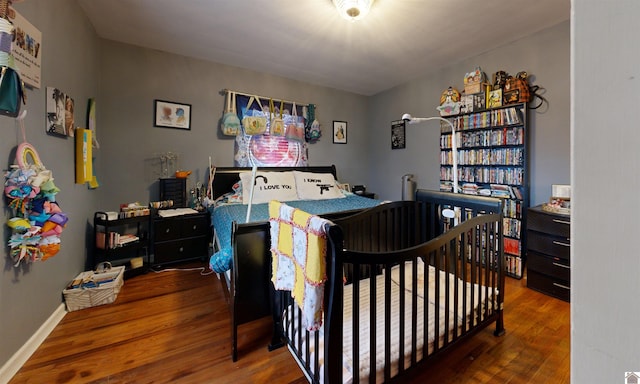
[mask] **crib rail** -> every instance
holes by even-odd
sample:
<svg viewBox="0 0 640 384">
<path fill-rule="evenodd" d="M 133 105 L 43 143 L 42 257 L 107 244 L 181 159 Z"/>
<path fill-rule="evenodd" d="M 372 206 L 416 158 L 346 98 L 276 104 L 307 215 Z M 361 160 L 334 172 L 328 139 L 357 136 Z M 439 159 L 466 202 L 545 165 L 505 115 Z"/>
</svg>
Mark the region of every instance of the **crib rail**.
<svg viewBox="0 0 640 384">
<path fill-rule="evenodd" d="M 350 216 L 333 220 L 333 222 L 341 228 L 343 236 L 342 249 L 347 249 L 368 252 L 386 252 L 404 249 L 426 242 L 428 232 L 425 227 L 427 223 L 427 205 L 421 202 L 409 201 L 397 201 L 384 204 Z M 382 269 L 378 267 L 371 269 L 370 265 L 359 265 L 359 279 L 382 273 Z M 346 283 L 351 283 L 354 274 L 353 264 L 345 264 L 343 269 Z"/>
<path fill-rule="evenodd" d="M 427 211 L 425 203 L 410 201 L 397 201 L 384 204 L 347 217 L 334 220 L 332 221 L 341 227 L 344 235 L 343 248 L 364 251 L 383 252 L 408 248 L 427 241 L 427 232 L 424 227 L 427 223 L 426 218 Z"/>
</svg>

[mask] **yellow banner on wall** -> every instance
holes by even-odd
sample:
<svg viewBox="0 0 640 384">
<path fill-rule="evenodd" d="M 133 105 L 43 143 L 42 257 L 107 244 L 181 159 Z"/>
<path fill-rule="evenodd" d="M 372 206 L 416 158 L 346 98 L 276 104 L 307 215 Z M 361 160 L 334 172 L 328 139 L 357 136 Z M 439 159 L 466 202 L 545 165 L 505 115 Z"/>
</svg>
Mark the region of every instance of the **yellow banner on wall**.
<svg viewBox="0 0 640 384">
<path fill-rule="evenodd" d="M 75 166 L 76 184 L 81 184 L 92 181 L 93 174 L 92 165 L 92 131 L 88 129 L 78 128 L 75 131 Z"/>
</svg>

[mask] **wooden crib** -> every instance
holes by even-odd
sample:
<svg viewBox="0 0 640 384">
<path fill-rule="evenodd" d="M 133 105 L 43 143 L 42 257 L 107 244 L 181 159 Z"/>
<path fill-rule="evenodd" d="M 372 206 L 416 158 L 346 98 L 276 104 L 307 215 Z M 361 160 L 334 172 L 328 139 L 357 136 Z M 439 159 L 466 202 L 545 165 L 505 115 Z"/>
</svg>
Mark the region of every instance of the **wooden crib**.
<svg viewBox="0 0 640 384">
<path fill-rule="evenodd" d="M 384 382 L 395 381 L 489 325 L 496 322 L 495 336 L 504 333 L 503 319 L 504 273 L 502 243 L 502 205 L 500 199 L 418 190 L 416 201 L 404 201 L 385 204 L 339 220 L 328 226 L 327 277 L 324 300 L 324 323 L 321 330 L 310 332 L 303 328 L 300 312 L 288 292 L 278 292 L 275 308 L 281 317 L 284 341 L 311 383 Z"/>
</svg>

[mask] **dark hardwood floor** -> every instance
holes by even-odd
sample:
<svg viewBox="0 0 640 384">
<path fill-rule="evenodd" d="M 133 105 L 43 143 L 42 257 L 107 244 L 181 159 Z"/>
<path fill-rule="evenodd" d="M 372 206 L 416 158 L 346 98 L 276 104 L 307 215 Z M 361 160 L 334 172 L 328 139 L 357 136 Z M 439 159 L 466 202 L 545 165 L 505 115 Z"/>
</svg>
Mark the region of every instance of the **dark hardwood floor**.
<svg viewBox="0 0 640 384">
<path fill-rule="evenodd" d="M 24 383 L 307 383 L 305 378 L 286 348 L 268 352 L 266 346 L 270 336 L 270 324 L 267 318 L 240 327 L 239 362 L 233 363 L 230 357 L 230 317 L 221 285 L 215 274 L 202 276 L 199 271 L 169 271 L 160 273 L 149 273 L 127 280 L 114 303 L 68 313 L 46 340 L 12 379 L 11 384 Z M 453 350 L 409 381 L 424 383 L 569 383 L 570 353 L 570 317 L 569 304 L 526 288 L 526 280 L 507 279 L 505 310 L 506 336 L 493 337 L 493 327 L 488 328 Z M 179 268 L 201 267 L 206 264 L 192 263 L 175 266 Z"/>
</svg>

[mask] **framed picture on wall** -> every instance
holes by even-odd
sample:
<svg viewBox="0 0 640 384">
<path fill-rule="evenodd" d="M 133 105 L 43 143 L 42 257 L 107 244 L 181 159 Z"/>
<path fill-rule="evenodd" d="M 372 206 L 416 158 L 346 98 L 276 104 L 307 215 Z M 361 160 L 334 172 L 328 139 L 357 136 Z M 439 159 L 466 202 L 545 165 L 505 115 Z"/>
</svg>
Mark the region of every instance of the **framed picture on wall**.
<svg viewBox="0 0 640 384">
<path fill-rule="evenodd" d="M 405 120 L 397 120 L 391 122 L 391 149 L 405 149 Z"/>
<path fill-rule="evenodd" d="M 161 127 L 190 130 L 191 114 L 191 105 L 161 100 L 155 100 L 154 105 L 154 126 Z"/>
<path fill-rule="evenodd" d="M 347 142 L 347 122 L 343 121 L 333 121 L 333 143 L 342 144 L 346 144 Z"/>
</svg>

